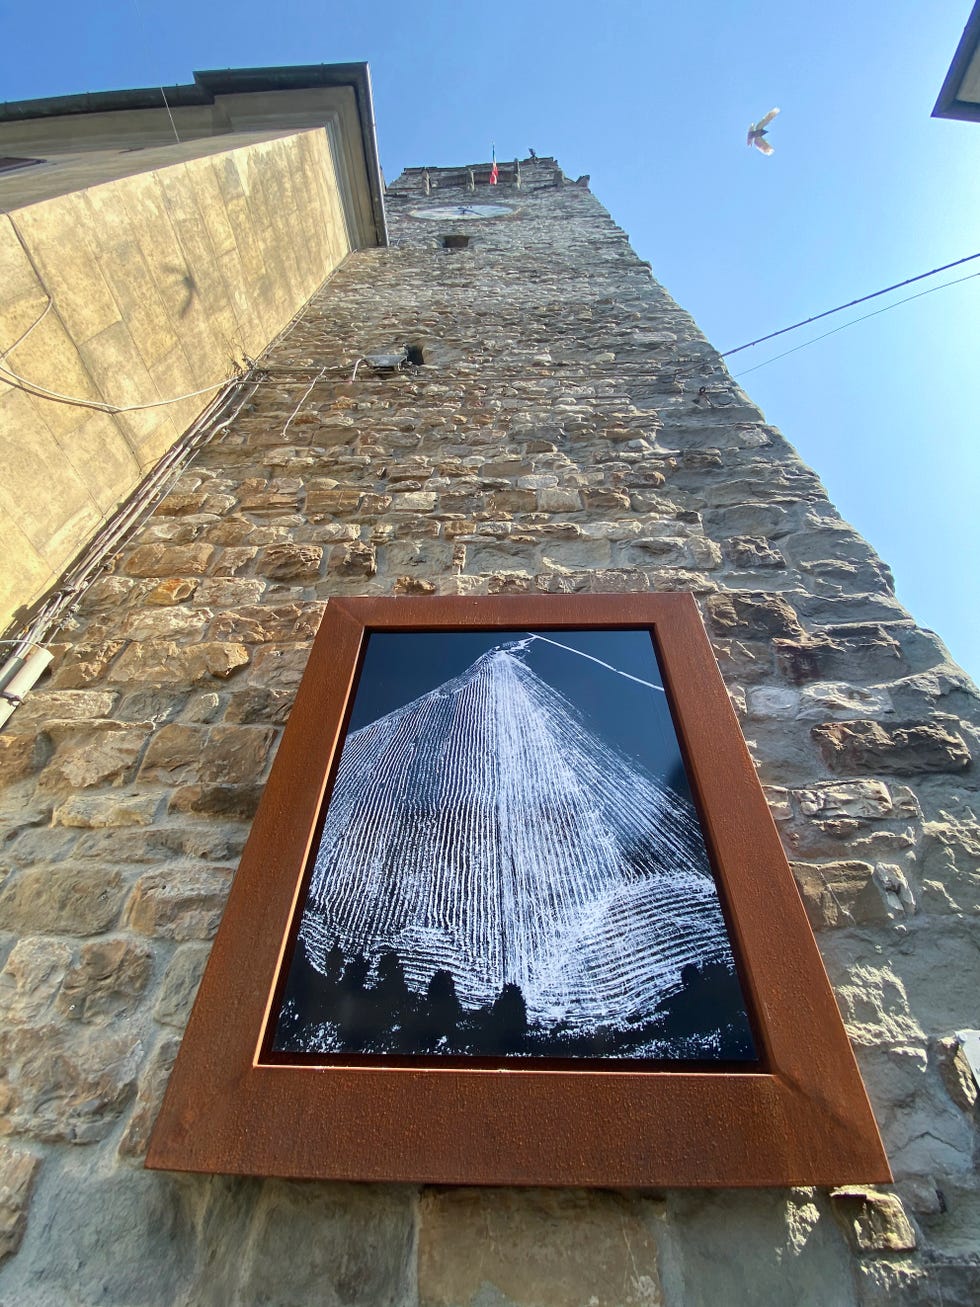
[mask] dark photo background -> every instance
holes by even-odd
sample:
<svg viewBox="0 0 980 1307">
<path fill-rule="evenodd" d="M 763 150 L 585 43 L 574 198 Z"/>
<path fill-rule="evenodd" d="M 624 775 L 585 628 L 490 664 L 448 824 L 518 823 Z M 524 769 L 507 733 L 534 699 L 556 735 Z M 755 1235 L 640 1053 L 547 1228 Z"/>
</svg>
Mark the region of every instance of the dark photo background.
<svg viewBox="0 0 980 1307">
<path fill-rule="evenodd" d="M 749 1062 L 756 1057 L 740 984 L 732 964 L 714 960 L 684 967 L 681 989 L 659 1003 L 655 1011 L 635 1012 L 624 1026 L 622 1012 L 588 1031 L 563 1024 L 541 1027 L 529 1018 L 521 989 L 512 983 L 468 1008 L 458 999 L 453 971 L 435 967 L 423 993 L 407 984 L 404 958 L 390 947 L 368 960 L 363 938 L 334 943 L 313 962 L 303 936 L 297 938 L 273 1043 L 273 1052 L 418 1056 L 426 1054 L 591 1059 L 598 1058 Z M 486 652 L 526 642 L 516 655 L 533 673 L 567 700 L 588 731 L 690 805 L 691 795 L 651 635 L 648 630 L 592 630 L 376 633 L 368 637 L 348 726 L 351 735 L 462 675 Z M 617 1002 L 631 1006 L 627 994 Z"/>
<path fill-rule="evenodd" d="M 607 663 L 624 673 L 661 687 L 656 691 L 540 639 L 533 641 L 521 656 L 529 668 L 571 702 L 591 730 L 689 801 L 691 794 L 650 633 L 646 630 L 545 630 L 538 634 Z M 423 695 L 466 670 L 485 651 L 526 637 L 527 630 L 480 632 L 373 633 L 368 640 L 349 727 L 351 733 Z"/>
</svg>

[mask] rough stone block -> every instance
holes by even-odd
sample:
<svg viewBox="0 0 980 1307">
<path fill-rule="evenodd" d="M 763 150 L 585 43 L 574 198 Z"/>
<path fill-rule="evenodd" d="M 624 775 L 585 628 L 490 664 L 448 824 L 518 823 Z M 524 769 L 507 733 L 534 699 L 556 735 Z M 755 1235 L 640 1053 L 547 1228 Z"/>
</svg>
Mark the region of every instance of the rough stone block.
<svg viewBox="0 0 980 1307">
<path fill-rule="evenodd" d="M 947 1036 L 935 1041 L 933 1052 L 944 1084 L 951 1098 L 964 1112 L 972 1113 L 978 1100 L 978 1085 L 959 1039 L 955 1036 Z"/>
<path fill-rule="evenodd" d="M 251 539 L 252 535 L 257 529 L 254 523 L 246 518 L 238 516 L 230 516 L 217 523 L 209 525 L 207 536 L 209 542 L 219 546 L 238 546 Z"/>
<path fill-rule="evenodd" d="M 765 640 L 801 636 L 803 632 L 795 611 L 789 602 L 781 595 L 758 592 L 732 592 L 711 595 L 707 601 L 706 607 L 711 627 L 722 637 L 736 636 L 742 640 Z"/>
<path fill-rule="evenodd" d="M 971 819 L 960 821 L 945 815 L 947 820 L 927 823 L 920 861 L 920 873 L 924 901 L 931 909 L 976 914 L 980 913 L 980 823 Z"/>
<path fill-rule="evenodd" d="M 82 947 L 78 960 L 68 970 L 56 1000 L 57 1009 L 70 1019 L 88 1022 L 117 1018 L 132 1010 L 146 987 L 152 966 L 152 952 L 139 942 L 121 938 L 99 940 Z"/>
<path fill-rule="evenodd" d="M 188 493 L 172 492 L 163 498 L 155 509 L 156 514 L 165 516 L 174 515 L 195 514 L 201 512 L 207 498 L 206 492 Z"/>
<path fill-rule="evenodd" d="M 165 871 L 152 872 L 138 879 L 126 905 L 125 920 L 127 926 L 147 935 L 178 940 L 211 939 L 217 929 L 230 886 L 231 871 L 205 870 L 191 864 L 173 864 Z"/>
<path fill-rule="evenodd" d="M 276 645 L 263 646 L 257 650 L 250 671 L 249 682 L 251 686 L 288 691 L 295 694 L 307 662 L 309 650 L 306 645 Z"/>
<path fill-rule="evenodd" d="M 221 613 L 213 622 L 211 633 L 215 639 L 237 641 L 248 644 L 276 641 L 299 641 L 312 640 L 318 628 L 324 608 L 323 602 L 302 605 L 294 604 L 274 606 L 252 605 Z"/>
<path fill-rule="evenodd" d="M 145 1156 L 153 1126 L 159 1111 L 181 1042 L 179 1038 L 167 1037 L 158 1045 L 140 1076 L 133 1110 L 120 1141 L 118 1151 L 119 1155 L 127 1159 L 140 1159 Z"/>
<path fill-rule="evenodd" d="M 54 723 L 48 723 L 48 732 L 57 742 L 54 755 L 41 774 L 39 783 L 43 789 L 81 789 L 104 784 L 122 784 L 133 772 L 149 732 L 149 726 L 135 727 L 123 722 L 108 720 L 90 724 L 86 729 L 75 723 L 64 726 Z"/>
<path fill-rule="evenodd" d="M 251 724 L 267 724 L 281 725 L 285 723 L 294 699 L 293 694 L 289 690 L 258 687 L 253 689 L 247 688 L 230 695 L 224 715 L 224 720 L 230 723 L 246 725 Z"/>
<path fill-rule="evenodd" d="M 860 1307 L 975 1307 L 980 1300 L 980 1264 L 970 1256 L 942 1258 L 934 1255 L 920 1263 L 903 1256 L 890 1261 L 883 1258 L 863 1260 L 857 1267 L 860 1289 Z"/>
<path fill-rule="evenodd" d="M 213 569 L 216 578 L 232 578 L 250 567 L 258 554 L 257 547 L 233 547 L 223 549 Z"/>
<path fill-rule="evenodd" d="M 704 514 L 706 527 L 717 540 L 725 540 L 737 536 L 750 536 L 770 539 L 785 535 L 793 526 L 793 516 L 787 508 L 778 503 L 744 503 L 716 509 L 707 509 Z"/>
<path fill-rule="evenodd" d="M 137 583 L 132 579 L 109 574 L 96 580 L 86 594 L 86 602 L 93 612 L 106 608 L 116 608 L 124 602 Z"/>
<path fill-rule="evenodd" d="M 603 569 L 609 567 L 613 560 L 613 554 L 610 542 L 604 539 L 579 538 L 568 540 L 547 540 L 542 557 L 542 569 L 559 571 L 566 570 L 582 571 L 588 569 Z M 479 552 L 471 549 L 467 552 L 471 555 L 475 552 L 479 558 Z M 519 540 L 516 547 L 520 547 Z"/>
<path fill-rule="evenodd" d="M 171 638 L 186 640 L 196 640 L 202 635 L 211 615 L 208 610 L 189 608 L 172 602 L 161 607 L 133 611 L 122 620 L 121 631 L 125 638 L 144 641 Z"/>
<path fill-rule="evenodd" d="M 779 664 L 785 675 L 794 682 L 842 680 L 846 682 L 861 681 L 890 680 L 903 675 L 908 669 L 901 644 L 889 630 L 880 624 L 832 628 L 820 634 L 793 639 L 779 639 L 776 646 Z"/>
<path fill-rule="evenodd" d="M 859 1186 L 852 1186 L 831 1191 L 831 1200 L 834 1212 L 855 1251 L 861 1253 L 910 1252 L 916 1248 L 916 1235 L 898 1196 Z"/>
<path fill-rule="evenodd" d="M 810 731 L 828 765 L 840 772 L 871 771 L 904 776 L 933 772 L 959 772 L 970 765 L 971 755 L 962 739 L 936 722 L 912 723 L 888 727 L 871 720 L 849 721 L 816 725 Z"/>
<path fill-rule="evenodd" d="M 164 1304 L 194 1303 L 196 1307 L 217 1307 L 218 1301 L 203 1283 L 200 1291 L 190 1291 L 198 1254 L 198 1233 L 194 1222 L 198 1186 L 176 1178 L 128 1167 L 107 1171 L 85 1159 L 75 1161 L 38 1185 L 26 1238 L 5 1282 L 11 1301 L 22 1307 L 42 1307 L 46 1304 L 103 1304 L 107 1307 L 160 1307 Z"/>
<path fill-rule="evenodd" d="M 155 1019 L 162 1024 L 183 1030 L 190 1012 L 205 965 L 210 954 L 210 948 L 205 945 L 190 943 L 177 948 L 167 968 L 153 1013 Z"/>
<path fill-rule="evenodd" d="M 893 814 L 894 806 L 888 786 L 880 780 L 862 780 L 856 781 L 826 784 L 796 791 L 795 796 L 802 814 L 806 816 L 818 816 L 824 818 L 850 817 L 868 820 L 887 818 Z"/>
<path fill-rule="evenodd" d="M 117 693 L 109 691 L 83 690 L 63 690 L 37 689 L 17 710 L 16 725 L 49 721 L 67 722 L 72 721 L 86 722 L 109 717 L 119 697 Z M 0 739 L 8 739 L 9 726 Z"/>
<path fill-rule="evenodd" d="M 516 572 L 514 573 L 502 573 L 489 577 L 487 583 L 487 593 L 492 594 L 524 594 L 532 592 L 534 588 L 534 579 L 526 573 Z"/>
<path fill-rule="evenodd" d="M 391 591 L 397 595 L 401 594 L 410 595 L 414 594 L 418 595 L 435 594 L 437 588 L 434 583 L 417 577 L 407 576 L 399 576 L 395 580 Z"/>
<path fill-rule="evenodd" d="M 773 568 L 786 568 L 786 562 L 779 550 L 772 548 L 764 538 L 748 536 L 736 536 L 725 543 L 725 553 L 736 568 L 742 569 Z"/>
<path fill-rule="evenodd" d="M 361 577 L 373 577 L 377 571 L 377 556 L 375 546 L 366 542 L 353 542 L 347 545 L 339 545 L 332 549 L 329 556 L 329 569 L 344 576 Z"/>
<path fill-rule="evenodd" d="M 38 733 L 18 734 L 6 732 L 0 736 L 0 786 L 10 785 L 31 775 L 43 764 L 44 751 L 39 746 Z"/>
<path fill-rule="evenodd" d="M 552 486 L 539 489 L 536 498 L 537 511 L 551 513 L 580 512 L 582 507 L 582 496 L 579 490 L 572 488 Z"/>
<path fill-rule="evenodd" d="M 198 584 L 196 578 L 172 577 L 161 581 L 144 593 L 143 598 L 144 602 L 155 605 L 165 606 L 182 603 L 186 599 L 193 597 Z"/>
<path fill-rule="evenodd" d="M 425 513 L 433 511 L 436 507 L 438 497 L 434 492 L 414 491 L 409 491 L 402 493 L 397 493 L 392 496 L 391 508 L 393 512 L 408 513 Z"/>
<path fill-rule="evenodd" d="M 296 491 L 267 491 L 249 493 L 242 495 L 239 501 L 240 510 L 255 515 L 269 514 L 274 516 L 295 511 L 298 504 L 298 495 Z"/>
<path fill-rule="evenodd" d="M 95 645 L 65 646 L 60 652 L 60 657 L 48 683 L 48 688 L 60 690 L 83 689 L 104 677 L 116 656 L 125 643 L 119 639 Z"/>
<path fill-rule="evenodd" d="M 169 546 L 157 543 L 137 546 L 125 558 L 123 565 L 125 572 L 130 576 L 171 578 L 177 576 L 199 576 L 205 573 L 215 554 L 215 546 L 202 542 Z"/>
<path fill-rule="evenodd" d="M 806 686 L 801 690 L 797 716 L 803 720 L 810 719 L 822 720 L 891 715 L 894 711 L 893 701 L 887 688 L 881 687 L 860 687 L 841 682 L 821 683 Z"/>
<path fill-rule="evenodd" d="M 848 1033 L 853 1043 L 862 1049 L 875 1049 L 883 1046 L 902 1047 L 924 1045 L 925 1035 L 917 1015 L 912 1011 L 904 978 L 894 966 L 877 959 L 878 966 L 866 961 L 852 963 L 845 978 L 837 981 L 835 991 Z"/>
<path fill-rule="evenodd" d="M 151 739 L 140 767 L 139 775 L 141 780 L 153 777 L 170 781 L 186 779 L 188 775 L 196 776 L 199 769 L 206 732 L 200 728 L 184 724 L 170 723 L 160 728 Z"/>
<path fill-rule="evenodd" d="M 181 647 L 172 641 L 148 642 L 135 642 L 129 645 L 113 668 L 113 680 L 120 682 L 137 682 L 143 684 L 193 684 L 211 678 L 225 680 L 250 661 L 249 651 L 244 645 L 233 642 L 207 642 Z"/>
<path fill-rule="evenodd" d="M 20 1246 L 26 1229 L 31 1192 L 41 1163 L 41 1158 L 25 1150 L 12 1147 L 6 1144 L 0 1144 L 0 1262 L 12 1255 Z"/>
<path fill-rule="evenodd" d="M 46 1014 L 58 993 L 72 958 L 72 949 L 63 942 L 46 937 L 24 936 L 15 944 L 0 975 L 0 1011 L 4 1024 L 15 1025 L 36 1021 Z"/>
<path fill-rule="evenodd" d="M 306 504 L 307 512 L 312 515 L 323 514 L 335 514 L 344 515 L 354 513 L 358 508 L 362 493 L 361 489 L 338 489 L 332 488 L 311 489 L 307 494 Z"/>
<path fill-rule="evenodd" d="M 537 495 L 533 490 L 507 489 L 496 490 L 489 498 L 488 509 L 492 514 L 499 515 L 534 512 L 537 507 Z"/>
<path fill-rule="evenodd" d="M 671 1192 L 662 1228 L 664 1290 L 668 1307 L 833 1307 L 855 1307 L 852 1262 L 846 1242 L 830 1214 L 826 1197 L 811 1189 L 784 1190 Z"/>
<path fill-rule="evenodd" d="M 849 925 L 888 922 L 892 914 L 874 876 L 874 868 L 871 864 L 857 860 L 813 864 L 795 862 L 791 865 L 812 926 L 816 929 Z"/>
<path fill-rule="evenodd" d="M 218 1194 L 204 1213 L 205 1240 L 199 1278 L 188 1297 L 187 1302 L 261 1304 L 278 1307 L 304 1307 L 320 1303 L 359 1307 L 399 1307 L 417 1304 L 414 1258 L 416 1196 L 408 1186 L 301 1184 L 272 1181 L 244 1193 L 240 1186 Z M 228 1238 L 229 1229 L 242 1228 L 242 1238 Z"/>
<path fill-rule="evenodd" d="M 276 733 L 273 728 L 254 726 L 220 725 L 212 728 L 207 737 L 207 745 L 201 758 L 200 777 L 203 782 L 231 785 L 255 782 L 264 769 Z"/>
<path fill-rule="evenodd" d="M 426 1191 L 422 1196 L 419 1222 L 418 1307 L 479 1307 L 483 1304 L 533 1304 L 540 1307 L 654 1307 L 664 1303 L 651 1220 L 652 1203 L 599 1191 L 489 1190 Z"/>
<path fill-rule="evenodd" d="M 72 795 L 53 810 L 52 821 L 55 826 L 88 828 L 92 829 L 152 825 L 160 800 L 154 795 L 108 796 L 90 796 Z"/>
<path fill-rule="evenodd" d="M 0 928 L 23 933 L 50 933 L 70 935 L 87 935 L 100 933 L 110 927 L 118 916 L 125 890 L 120 873 L 114 869 L 69 866 L 37 867 L 14 873 L 0 889 Z"/>
<path fill-rule="evenodd" d="M 266 582 L 260 579 L 222 576 L 202 578 L 196 592 L 197 601 L 223 616 L 225 610 L 258 603 L 266 587 Z"/>
<path fill-rule="evenodd" d="M 595 487 L 589 487 L 582 490 L 582 496 L 585 508 L 589 510 L 609 510 L 628 511 L 630 507 L 630 496 L 625 492 L 611 488 Z"/>
<path fill-rule="evenodd" d="M 298 580 L 305 581 L 314 580 L 319 577 L 323 550 L 320 545 L 283 543 L 270 546 L 262 551 L 256 564 L 256 570 L 262 575 L 274 580 Z"/>
<path fill-rule="evenodd" d="M 129 1035 L 112 1035 L 104 1029 L 62 1023 L 15 1028 L 0 1032 L 0 1129 L 25 1134 L 41 1141 L 85 1144 L 104 1138 L 134 1093 L 137 1068 L 142 1058 L 142 1046 Z"/>
</svg>

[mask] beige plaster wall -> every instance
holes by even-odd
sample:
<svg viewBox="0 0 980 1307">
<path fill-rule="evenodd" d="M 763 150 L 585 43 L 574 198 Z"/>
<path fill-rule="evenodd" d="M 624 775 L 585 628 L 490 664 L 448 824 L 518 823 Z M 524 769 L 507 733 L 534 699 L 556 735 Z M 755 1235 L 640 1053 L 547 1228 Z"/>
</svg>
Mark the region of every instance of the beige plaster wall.
<svg viewBox="0 0 980 1307">
<path fill-rule="evenodd" d="M 147 410 L 115 415 L 31 395 L 7 384 L 0 385 L 0 525 L 5 565 L 0 576 L 0 628 L 51 585 L 93 532 L 211 400 L 216 390 L 175 403 L 160 403 L 225 381 L 244 355 L 258 355 L 350 250 L 328 135 L 321 128 L 251 143 L 76 191 L 0 215 L 0 365 L 62 395 L 123 406 L 153 403 Z M 51 301 L 51 308 L 29 336 L 16 343 Z"/>
<path fill-rule="evenodd" d="M 94 132 L 76 138 L 71 129 L 77 127 L 77 118 L 69 117 L 54 120 L 62 130 L 59 136 L 32 140 L 23 129 L 16 136 L 0 121 L 0 152 L 13 156 L 39 158 L 37 164 L 0 175 L 0 211 L 8 213 L 63 195 L 201 158 L 230 152 L 238 147 L 295 135 L 296 127 L 261 132 L 247 131 L 184 139 L 176 143 L 171 132 L 160 139 L 133 131 L 128 137 L 121 126 L 115 138 L 105 142 Z M 115 114 L 115 118 L 134 120 L 136 115 Z"/>
</svg>

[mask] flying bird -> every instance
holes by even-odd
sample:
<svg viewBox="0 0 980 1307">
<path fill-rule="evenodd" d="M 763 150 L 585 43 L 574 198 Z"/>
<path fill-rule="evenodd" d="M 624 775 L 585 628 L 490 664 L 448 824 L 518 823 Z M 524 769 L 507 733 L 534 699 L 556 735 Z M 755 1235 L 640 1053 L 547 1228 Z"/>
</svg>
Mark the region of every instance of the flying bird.
<svg viewBox="0 0 980 1307">
<path fill-rule="evenodd" d="M 750 124 L 747 135 L 746 142 L 748 146 L 754 146 L 766 155 L 770 155 L 775 151 L 765 138 L 767 134 L 766 129 L 780 111 L 778 107 L 772 109 L 767 113 L 755 124 Z"/>
</svg>

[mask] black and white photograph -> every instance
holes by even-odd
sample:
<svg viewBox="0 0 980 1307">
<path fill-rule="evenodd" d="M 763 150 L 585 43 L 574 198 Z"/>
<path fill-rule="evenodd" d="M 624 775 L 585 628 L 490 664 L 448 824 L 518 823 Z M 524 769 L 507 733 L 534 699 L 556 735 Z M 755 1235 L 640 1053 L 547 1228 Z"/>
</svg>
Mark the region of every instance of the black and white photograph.
<svg viewBox="0 0 980 1307">
<path fill-rule="evenodd" d="M 273 1055 L 375 1055 L 750 1063 L 758 1059 L 726 924 L 649 630 L 373 632 L 368 638 L 346 736 L 314 857 L 272 1038 Z"/>
</svg>

